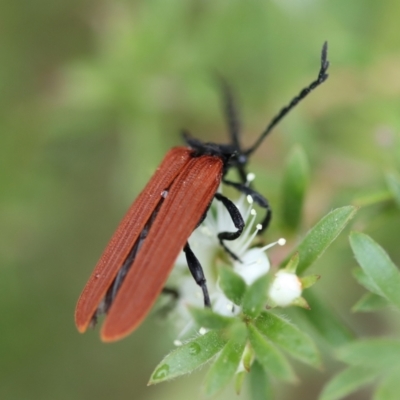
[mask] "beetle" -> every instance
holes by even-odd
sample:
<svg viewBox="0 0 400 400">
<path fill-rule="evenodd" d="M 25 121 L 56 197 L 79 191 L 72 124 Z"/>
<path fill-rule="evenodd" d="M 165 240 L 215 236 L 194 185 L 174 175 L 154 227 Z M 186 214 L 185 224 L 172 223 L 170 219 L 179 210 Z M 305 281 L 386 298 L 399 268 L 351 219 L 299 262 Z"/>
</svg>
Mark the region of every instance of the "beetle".
<svg viewBox="0 0 400 400">
<path fill-rule="evenodd" d="M 246 195 L 251 195 L 256 203 L 266 210 L 262 225 L 263 231 L 268 225 L 271 218 L 271 210 L 267 200 L 246 183 L 246 167 L 249 157 L 259 146 L 281 119 L 314 89 L 328 78 L 327 42 L 322 47 L 320 69 L 317 78 L 296 96 L 271 121 L 252 146 L 246 150 L 242 149 L 239 139 L 239 130 L 234 103 L 228 86 L 221 80 L 231 144 L 204 143 L 183 133 L 187 146 L 175 147 L 169 151 L 146 186 L 128 210 L 108 244 L 83 290 L 76 307 L 75 318 L 77 329 L 82 332 L 95 323 L 100 315 L 107 314 L 101 330 L 101 339 L 107 342 L 121 339 L 138 327 L 150 310 L 162 290 L 175 261 L 183 248 L 187 262 L 194 279 L 203 292 L 205 306 L 211 306 L 205 277 L 200 263 L 190 247 L 188 239 L 192 232 L 204 219 L 213 199 L 220 201 L 227 209 L 236 228 L 235 232 L 219 232 L 218 238 L 225 251 L 233 258 L 238 260 L 237 256 L 225 245 L 225 241 L 234 240 L 239 237 L 244 227 L 243 218 L 233 202 L 217 191 L 221 182 L 233 187 Z M 232 168 L 237 169 L 241 182 L 234 182 L 226 179 L 225 175 Z"/>
</svg>

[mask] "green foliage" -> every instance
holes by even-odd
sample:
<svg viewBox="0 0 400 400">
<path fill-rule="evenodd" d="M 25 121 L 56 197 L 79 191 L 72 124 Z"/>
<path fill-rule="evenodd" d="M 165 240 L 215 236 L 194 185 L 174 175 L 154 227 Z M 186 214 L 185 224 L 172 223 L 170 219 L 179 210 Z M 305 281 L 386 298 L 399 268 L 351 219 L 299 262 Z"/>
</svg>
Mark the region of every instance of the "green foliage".
<svg viewBox="0 0 400 400">
<path fill-rule="evenodd" d="M 290 365 L 281 352 L 264 336 L 261 333 L 256 327 L 249 325 L 248 329 L 249 331 L 249 341 L 254 350 L 257 359 L 264 369 L 272 375 L 282 380 L 292 382 L 290 381 L 295 381 L 295 375 Z"/>
<path fill-rule="evenodd" d="M 234 376 L 237 370 L 242 357 L 246 342 L 246 336 L 244 332 L 240 335 L 235 335 L 226 344 L 209 370 L 206 377 L 204 385 L 206 394 L 210 396 L 216 393 L 226 386 Z"/>
<path fill-rule="evenodd" d="M 179 132 L 186 127 L 196 138 L 227 143 L 213 71 L 223 74 L 231 85 L 241 113 L 242 143 L 249 146 L 274 114 L 314 77 L 318 50 L 325 39 L 329 40 L 331 68 L 329 81 L 283 121 L 254 155 L 248 168 L 258 176 L 253 186 L 270 201 L 274 220 L 263 238 L 268 242 L 282 236 L 284 226 L 288 246 L 267 251 L 273 267 L 294 251 L 307 230 L 327 212 L 348 203 L 361 207 L 351 228 L 371 235 L 389 253 L 394 264 L 400 264 L 399 227 L 400 116 L 398 103 L 400 43 L 398 33 L 400 2 L 395 0 L 343 2 L 245 1 L 148 0 L 95 2 L 86 0 L 63 2 L 47 0 L 26 2 L 0 1 L 2 61 L 0 67 L 0 283 L 0 304 L 2 319 L 0 326 L 0 399 L 87 399 L 89 394 L 99 400 L 115 397 L 148 398 L 148 372 L 172 342 L 168 332 L 149 320 L 127 340 L 113 346 L 100 346 L 95 331 L 83 337 L 73 332 L 71 317 L 78 293 L 121 216 L 154 171 L 169 147 L 183 144 Z M 288 315 L 292 325 L 324 347 L 324 359 L 329 359 L 339 346 L 369 335 L 399 337 L 398 310 L 389 287 L 367 266 L 368 274 L 359 267 L 354 280 L 350 274 L 355 262 L 343 232 L 321 259 L 314 257 L 315 248 L 306 246 L 300 254 L 300 270 L 308 269 L 312 262 L 322 279 L 304 295 L 311 309 L 263 310 L 251 323 L 272 310 L 273 315 Z M 233 378 L 239 388 L 249 386 L 252 400 L 273 399 L 272 387 L 284 384 L 270 377 L 250 350 L 246 370 Z M 314 388 L 322 385 L 332 371 L 328 361 L 324 370 L 304 373 L 300 384 L 280 392 L 278 398 L 315 398 Z M 376 378 L 378 386 L 366 389 L 365 398 L 397 399 L 399 378 L 394 365 L 392 373 Z M 188 386 L 197 398 L 196 375 L 175 380 L 154 396 L 159 398 L 188 399 Z M 338 387 L 336 398 L 352 391 L 363 381 L 371 382 L 369 369 L 352 365 Z M 234 324 L 223 325 L 215 339 L 206 341 L 211 363 L 234 333 Z M 236 305 L 244 300 L 243 284 L 221 278 L 221 288 Z M 304 164 L 292 154 L 283 173 L 289 148 L 303 148 L 311 175 L 307 186 Z M 348 312 L 362 290 L 366 292 L 352 310 L 378 313 L 372 325 Z M 179 374 L 195 369 L 196 362 L 183 345 L 182 352 L 188 352 Z M 196 313 L 202 323 L 215 327 L 220 318 Z M 385 272 L 391 275 L 389 264 L 373 246 L 367 251 L 382 257 Z M 286 348 L 262 333 L 276 348 L 287 354 Z M 233 319 L 246 325 L 241 314 Z M 290 163 L 300 165 L 297 172 Z M 288 327 L 282 328 L 290 338 Z"/>
<path fill-rule="evenodd" d="M 365 385 L 368 384 L 375 379 L 375 371 L 365 367 L 361 366 L 353 366 L 344 370 L 335 376 L 325 387 L 319 399 L 322 400 L 334 400 L 339 399 L 345 397 Z"/>
<path fill-rule="evenodd" d="M 390 259 L 384 250 L 375 242 L 371 238 L 364 234 L 353 232 L 350 236 L 350 243 L 357 261 L 370 281 L 371 281 L 378 293 L 398 308 L 400 308 L 400 272 Z"/>
<path fill-rule="evenodd" d="M 309 181 L 309 167 L 305 152 L 300 146 L 296 146 L 290 153 L 287 160 L 283 178 L 282 201 L 282 221 L 285 227 L 291 230 L 296 230 L 299 226 L 301 222 L 303 206 L 305 195 Z"/>
<path fill-rule="evenodd" d="M 151 384 L 163 382 L 182 374 L 189 373 L 210 360 L 211 365 L 204 382 L 205 395 L 211 396 L 219 392 L 234 379 L 236 392 L 240 392 L 247 375 L 250 371 L 250 388 L 254 400 L 259 397 L 254 386 L 262 380 L 261 388 L 263 393 L 270 393 L 271 389 L 266 373 L 281 381 L 292 382 L 298 380 L 290 362 L 281 350 L 294 358 L 315 368 L 321 368 L 321 359 L 316 346 L 310 336 L 293 324 L 273 311 L 265 311 L 268 298 L 268 292 L 273 279 L 270 273 L 261 276 L 248 286 L 238 274 L 223 266 L 220 270 L 220 286 L 229 300 L 241 310 L 238 315 L 229 317 L 218 314 L 210 309 L 189 308 L 191 315 L 199 328 L 211 330 L 203 336 L 196 337 L 170 353 L 157 367 L 150 380 Z M 295 275 L 299 265 L 308 266 L 324 251 L 351 219 L 356 209 L 352 207 L 344 207 L 330 213 L 312 229 L 290 259 L 285 268 L 279 271 Z M 322 335 L 327 337 L 328 341 L 336 345 L 348 342 L 351 336 L 341 322 L 335 319 L 323 305 L 319 304 L 314 311 L 314 317 L 309 317 Z M 309 265 L 302 263 L 301 254 L 307 254 L 307 246 L 310 242 L 312 256 L 308 258 Z M 318 279 L 314 276 L 304 278 L 307 287 L 312 286 Z M 316 244 L 316 233 L 323 235 L 323 239 Z M 199 350 L 194 353 L 193 348 Z"/>
<path fill-rule="evenodd" d="M 250 381 L 250 394 L 252 400 L 258 400 L 273 399 L 273 392 L 271 383 L 269 378 L 266 372 L 261 364 L 256 360 L 255 360 L 253 364 L 249 375 Z"/>
<path fill-rule="evenodd" d="M 387 399 L 382 395 L 386 392 L 390 393 L 389 398 L 394 398 L 393 395 L 395 388 L 399 389 L 400 371 L 400 340 L 379 338 L 377 339 L 361 340 L 357 342 L 347 345 L 339 349 L 337 355 L 340 360 L 350 365 L 350 366 L 337 375 L 327 386 L 322 396 L 324 400 L 332 400 L 341 398 L 364 386 L 374 380 L 378 380 L 375 398 Z"/>
<path fill-rule="evenodd" d="M 223 267 L 219 269 L 220 283 L 221 288 L 229 300 L 230 299 L 235 305 L 240 305 L 242 301 L 244 294 L 246 290 L 246 285 L 243 279 L 229 268 Z"/>
<path fill-rule="evenodd" d="M 274 343 L 278 345 L 293 357 L 305 363 L 317 368 L 321 367 L 321 360 L 317 349 L 314 343 L 308 335 L 303 332 L 297 327 L 282 317 L 273 313 L 264 311 L 255 321 L 255 325 L 259 331 Z"/>
<path fill-rule="evenodd" d="M 366 312 L 377 311 L 383 308 L 388 306 L 390 303 L 383 297 L 379 295 L 372 293 L 366 293 L 356 302 L 352 308 L 352 312 Z"/>
<path fill-rule="evenodd" d="M 399 174 L 393 171 L 392 172 L 388 172 L 386 175 L 386 182 L 393 198 L 399 208 L 400 206 L 400 179 Z"/>
<path fill-rule="evenodd" d="M 397 400 L 399 395 L 400 387 L 400 379 L 399 381 L 400 374 L 396 371 L 394 372 L 389 372 L 382 380 L 380 384 L 374 394 L 374 400 Z"/>
<path fill-rule="evenodd" d="M 400 362 L 400 340 L 394 339 L 382 339 L 370 339 L 360 340 L 353 343 L 350 343 L 340 348 L 337 355 L 340 360 L 349 364 L 373 368 L 378 372 L 384 373 L 389 371 L 393 371 Z"/>
<path fill-rule="evenodd" d="M 155 369 L 150 379 L 149 384 L 159 383 L 193 371 L 208 361 L 225 346 L 226 340 L 219 331 L 211 331 L 202 336 L 197 337 L 177 348 L 164 358 Z"/>
<path fill-rule="evenodd" d="M 379 289 L 364 271 L 362 268 L 356 268 L 352 271 L 354 277 L 360 285 L 365 287 L 369 291 L 378 295 L 382 295 L 381 294 Z"/>
<path fill-rule="evenodd" d="M 222 329 L 228 326 L 234 322 L 234 318 L 225 317 L 221 315 L 214 313 L 211 309 L 207 308 L 201 308 L 189 307 L 189 310 L 193 318 L 198 325 L 205 328 L 210 329 Z"/>
<path fill-rule="evenodd" d="M 301 243 L 296 249 L 299 254 L 300 261 L 297 270 L 301 274 L 312 265 L 323 253 L 336 238 L 354 216 L 357 211 L 357 208 L 353 206 L 346 206 L 332 211 L 321 219 L 307 234 Z"/>
<path fill-rule="evenodd" d="M 253 318 L 257 317 L 263 308 L 267 301 L 267 290 L 270 279 L 270 275 L 264 275 L 258 279 L 250 286 L 248 288 L 244 295 L 243 300 L 243 313 L 247 316 Z"/>
<path fill-rule="evenodd" d="M 339 348 L 337 352 L 337 358 L 349 366 L 333 378 L 326 386 L 321 396 L 321 400 L 334 400 L 342 398 L 374 381 L 378 381 L 373 399 L 397 399 L 400 388 L 400 343 L 399 339 L 381 338 L 372 338 L 353 342 Z M 399 309 L 400 273 L 387 254 L 375 241 L 365 234 L 354 232 L 350 234 L 350 243 L 356 258 L 362 270 L 356 270 L 355 275 L 358 282 L 370 291 L 361 298 L 352 309 L 356 311 L 375 311 L 389 305 Z"/>
<path fill-rule="evenodd" d="M 310 307 L 311 311 L 300 309 L 297 311 L 302 317 L 306 321 L 311 325 L 314 329 L 324 340 L 327 343 L 334 348 L 339 345 L 345 344 L 354 339 L 354 335 L 350 329 L 331 307 L 311 292 L 310 292 L 305 296 Z"/>
</svg>

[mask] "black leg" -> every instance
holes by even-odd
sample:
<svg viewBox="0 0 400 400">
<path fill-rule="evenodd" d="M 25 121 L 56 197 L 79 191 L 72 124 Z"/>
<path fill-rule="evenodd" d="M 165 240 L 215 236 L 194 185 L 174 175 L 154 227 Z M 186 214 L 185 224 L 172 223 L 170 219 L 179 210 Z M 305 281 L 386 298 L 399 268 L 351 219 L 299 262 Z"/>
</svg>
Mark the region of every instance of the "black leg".
<svg viewBox="0 0 400 400">
<path fill-rule="evenodd" d="M 191 249 L 188 242 L 187 242 L 183 250 L 185 253 L 189 269 L 195 281 L 201 288 L 203 292 L 204 300 L 204 305 L 207 307 L 211 307 L 211 304 L 204 274 L 202 267 L 199 261 Z"/>
<path fill-rule="evenodd" d="M 175 308 L 177 301 L 179 298 L 179 292 L 177 289 L 169 287 L 164 287 L 162 291 L 162 293 L 169 297 L 169 301 L 165 304 L 159 309 L 158 309 L 157 313 L 160 317 L 164 318 Z"/>
<path fill-rule="evenodd" d="M 238 231 L 232 232 L 222 232 L 217 235 L 221 245 L 230 256 L 235 260 L 240 261 L 239 257 L 234 254 L 230 249 L 228 249 L 224 243 L 224 240 L 229 240 L 231 241 L 237 239 L 241 234 L 244 228 L 245 224 L 239 210 L 238 209 L 233 202 L 226 197 L 219 193 L 215 193 L 215 198 L 219 201 L 221 201 L 226 208 L 230 215 L 234 224 Z"/>
<path fill-rule="evenodd" d="M 230 181 L 226 180 L 223 180 L 223 183 L 233 187 L 242 193 L 246 195 L 250 195 L 253 199 L 258 205 L 266 210 L 266 214 L 261 223 L 262 227 L 258 232 L 259 234 L 266 230 L 270 223 L 272 216 L 272 211 L 269 204 L 268 200 L 256 191 L 249 187 L 243 184 Z"/>
<path fill-rule="evenodd" d="M 170 296 L 173 300 L 177 300 L 179 297 L 179 291 L 176 289 L 169 287 L 165 287 L 162 289 L 162 293 Z"/>
</svg>

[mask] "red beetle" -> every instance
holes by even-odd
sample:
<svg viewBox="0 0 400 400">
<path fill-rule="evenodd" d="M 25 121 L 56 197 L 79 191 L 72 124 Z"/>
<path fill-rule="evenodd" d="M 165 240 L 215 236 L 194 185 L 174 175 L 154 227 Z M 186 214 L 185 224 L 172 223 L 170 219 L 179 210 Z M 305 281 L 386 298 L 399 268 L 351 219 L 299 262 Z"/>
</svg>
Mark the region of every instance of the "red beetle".
<svg viewBox="0 0 400 400">
<path fill-rule="evenodd" d="M 267 210 L 262 226 L 265 230 L 272 216 L 267 200 L 245 183 L 246 173 L 245 168 L 249 157 L 257 148 L 278 122 L 300 101 L 328 78 L 327 43 L 324 43 L 321 56 L 321 65 L 317 79 L 304 89 L 285 107 L 275 116 L 253 146 L 246 150 L 242 149 L 239 142 L 239 132 L 234 105 L 228 87 L 223 83 L 231 144 L 204 143 L 185 134 L 184 137 L 188 147 L 177 147 L 170 150 L 146 186 L 131 206 L 115 232 L 95 268 L 78 301 L 75 314 L 76 327 L 83 333 L 89 325 L 94 325 L 99 315 L 107 313 L 101 332 L 101 339 L 108 342 L 123 338 L 139 326 L 150 310 L 162 290 L 176 259 L 183 248 L 189 268 L 197 284 L 202 288 L 205 306 L 210 306 L 210 300 L 202 267 L 189 246 L 188 239 L 192 232 L 204 219 L 211 203 L 214 198 L 222 202 L 229 212 L 237 230 L 233 232 L 222 232 L 218 234 L 219 241 L 232 258 L 238 259 L 224 244 L 224 240 L 234 240 L 239 237 L 244 227 L 244 223 L 240 213 L 231 200 L 216 192 L 221 182 L 229 185 L 246 194 L 251 195 L 256 203 Z M 226 180 L 224 176 L 231 167 L 237 168 L 242 181 L 238 183 Z"/>
</svg>

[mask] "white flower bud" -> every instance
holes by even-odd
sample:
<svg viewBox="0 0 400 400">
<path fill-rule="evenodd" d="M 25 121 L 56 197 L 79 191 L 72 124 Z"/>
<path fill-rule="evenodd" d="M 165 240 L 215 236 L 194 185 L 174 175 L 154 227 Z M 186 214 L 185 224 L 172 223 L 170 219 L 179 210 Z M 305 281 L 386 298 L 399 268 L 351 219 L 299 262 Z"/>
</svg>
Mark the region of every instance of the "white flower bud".
<svg viewBox="0 0 400 400">
<path fill-rule="evenodd" d="M 278 306 L 284 307 L 289 305 L 293 303 L 296 299 L 300 297 L 302 293 L 302 287 L 300 279 L 295 274 L 287 272 L 282 270 L 277 272 L 274 280 L 271 285 L 269 292 L 269 298 Z"/>
</svg>

